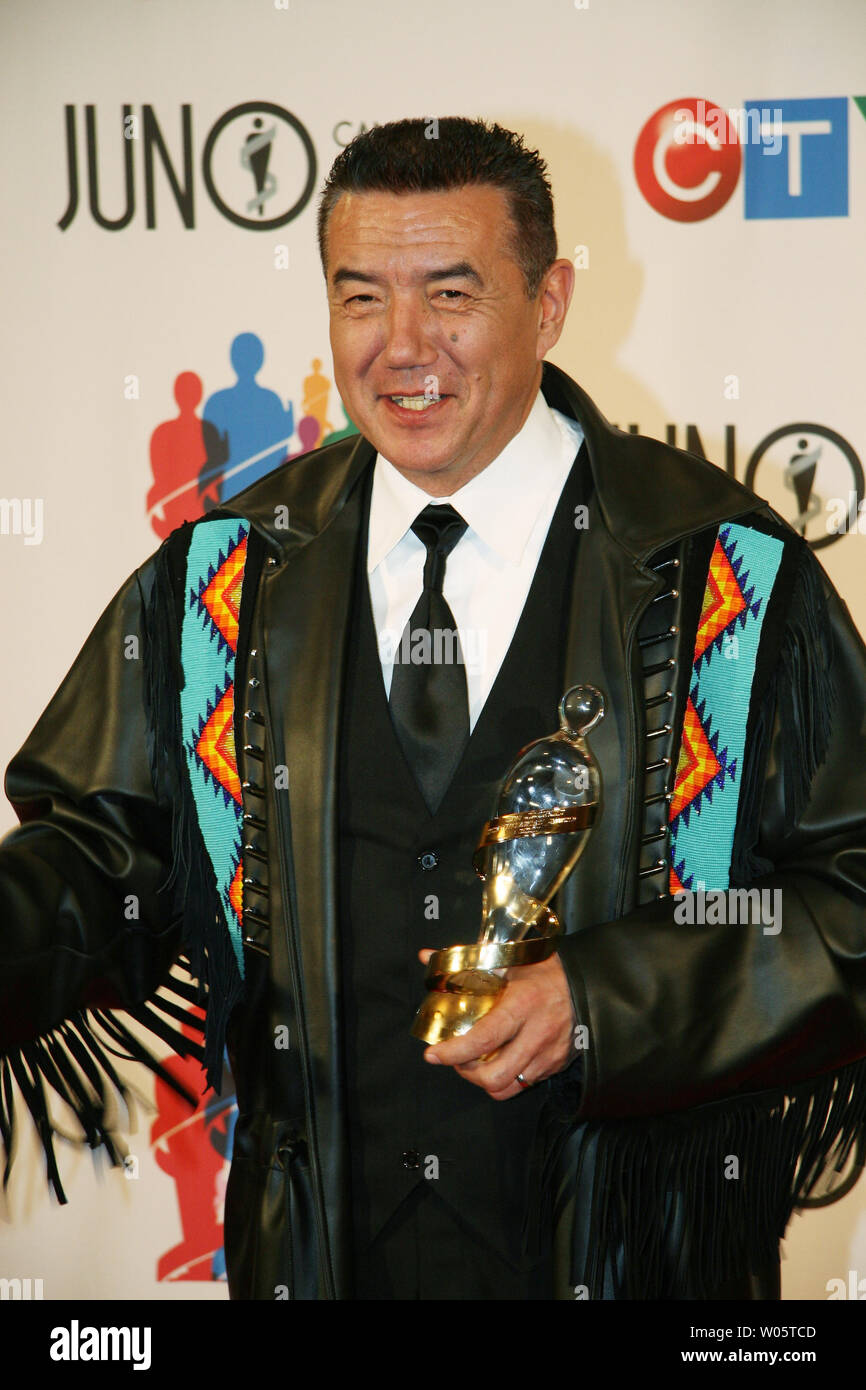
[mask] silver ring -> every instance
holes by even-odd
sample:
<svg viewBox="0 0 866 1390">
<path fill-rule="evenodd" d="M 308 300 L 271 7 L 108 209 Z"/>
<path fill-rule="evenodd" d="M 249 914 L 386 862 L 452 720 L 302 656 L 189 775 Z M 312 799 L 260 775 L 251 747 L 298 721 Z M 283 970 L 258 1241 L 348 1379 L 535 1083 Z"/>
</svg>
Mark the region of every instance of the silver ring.
<svg viewBox="0 0 866 1390">
<path fill-rule="evenodd" d="M 525 1089 L 531 1088 L 534 1083 L 527 1081 L 524 1077 L 522 1073 L 519 1073 L 515 1079 L 520 1086 Z"/>
</svg>

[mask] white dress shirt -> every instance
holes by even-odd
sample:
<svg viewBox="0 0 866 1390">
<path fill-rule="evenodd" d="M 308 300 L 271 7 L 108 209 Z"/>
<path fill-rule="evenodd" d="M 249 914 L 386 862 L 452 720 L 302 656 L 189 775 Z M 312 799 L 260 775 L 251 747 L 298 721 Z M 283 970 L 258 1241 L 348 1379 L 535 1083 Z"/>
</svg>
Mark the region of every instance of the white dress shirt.
<svg viewBox="0 0 866 1390">
<path fill-rule="evenodd" d="M 487 467 L 449 497 L 432 497 L 409 481 L 380 453 L 375 461 L 366 556 L 371 602 L 386 693 L 390 693 L 395 651 L 422 590 L 426 548 L 410 527 L 427 504 L 451 504 L 467 522 L 467 529 L 447 558 L 443 591 L 459 632 L 467 678 L 470 730 L 475 726 L 513 638 L 561 492 L 584 435 L 579 423 L 548 406 L 540 390 L 522 428 Z"/>
</svg>

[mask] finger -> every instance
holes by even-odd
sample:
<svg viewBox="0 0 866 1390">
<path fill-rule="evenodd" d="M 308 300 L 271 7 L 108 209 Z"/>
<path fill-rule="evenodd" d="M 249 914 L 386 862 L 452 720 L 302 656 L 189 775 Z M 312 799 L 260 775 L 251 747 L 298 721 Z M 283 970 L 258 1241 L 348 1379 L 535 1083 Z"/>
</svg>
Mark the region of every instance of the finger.
<svg viewBox="0 0 866 1390">
<path fill-rule="evenodd" d="M 418 958 L 424 966 L 428 964 L 430 958 L 434 953 L 432 949 L 426 948 L 418 951 Z"/>
<path fill-rule="evenodd" d="M 551 1031 L 544 1019 L 530 1016 L 524 1019 L 512 1038 L 493 1053 L 482 1058 L 456 1067 L 459 1074 L 497 1098 L 508 1098 L 522 1088 L 516 1079 L 520 1073 L 532 1084 L 536 1084 L 559 1071 L 569 1058 L 570 1048 L 570 1034 L 563 1040 L 560 1030 Z M 520 1009 L 514 1011 L 518 1018 L 523 1018 Z"/>
<path fill-rule="evenodd" d="M 507 1092 L 511 1095 L 522 1088 L 515 1078 L 521 1073 L 532 1085 L 547 1074 L 547 1055 L 543 1047 L 529 1036 L 527 1029 L 523 1029 L 510 1042 L 484 1061 L 479 1061 L 455 1068 L 461 1076 L 493 1095 Z"/>
<path fill-rule="evenodd" d="M 506 1089 L 498 1092 L 487 1092 L 491 1100 L 498 1101 L 503 1101 L 511 1099 L 523 1093 L 524 1088 L 520 1087 L 518 1083 L 514 1082 Z"/>
<path fill-rule="evenodd" d="M 523 1093 L 523 1091 L 531 1088 L 523 1087 L 517 1082 L 516 1077 L 510 1077 L 505 1085 L 501 1087 L 482 1085 L 478 1078 L 478 1072 L 468 1072 L 461 1068 L 455 1068 L 458 1074 L 472 1084 L 477 1085 L 486 1092 L 490 1099 L 497 1101 L 510 1099 Z"/>
<path fill-rule="evenodd" d="M 518 1032 L 522 1021 L 515 1016 L 503 996 L 492 1010 L 466 1033 L 430 1047 L 424 1052 L 424 1058 L 429 1062 L 459 1066 L 478 1061 L 500 1048 Z"/>
</svg>

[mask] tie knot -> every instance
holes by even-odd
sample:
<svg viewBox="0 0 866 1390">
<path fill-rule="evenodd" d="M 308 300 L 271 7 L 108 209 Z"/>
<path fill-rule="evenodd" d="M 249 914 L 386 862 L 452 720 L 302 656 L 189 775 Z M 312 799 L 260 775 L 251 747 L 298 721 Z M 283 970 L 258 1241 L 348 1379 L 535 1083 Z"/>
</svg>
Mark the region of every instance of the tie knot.
<svg viewBox="0 0 866 1390">
<path fill-rule="evenodd" d="M 424 508 L 414 522 L 411 529 L 424 544 L 427 550 L 423 580 L 424 588 L 442 591 L 446 560 L 466 530 L 468 523 L 450 504 L 431 504 Z"/>
</svg>

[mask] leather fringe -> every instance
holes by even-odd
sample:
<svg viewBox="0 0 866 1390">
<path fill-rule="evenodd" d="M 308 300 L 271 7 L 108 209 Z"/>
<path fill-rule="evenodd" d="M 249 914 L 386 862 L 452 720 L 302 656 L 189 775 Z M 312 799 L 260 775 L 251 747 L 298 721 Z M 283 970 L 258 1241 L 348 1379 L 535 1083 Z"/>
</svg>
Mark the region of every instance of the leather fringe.
<svg viewBox="0 0 866 1390">
<path fill-rule="evenodd" d="M 179 609 L 184 600 L 187 554 L 192 523 L 185 523 L 164 542 L 155 556 L 153 586 L 147 607 L 144 680 L 152 777 L 156 795 L 170 803 L 172 868 L 160 891 L 173 890 L 171 914 L 182 919 L 181 943 L 190 961 L 190 972 L 200 985 L 197 1003 L 206 1008 L 205 1065 L 208 1083 L 218 1094 L 221 1090 L 226 1027 L 232 1010 L 242 997 L 243 985 L 211 864 L 204 846 L 183 753 L 183 736 L 179 695 L 185 681 L 181 661 L 181 621 Z"/>
<path fill-rule="evenodd" d="M 0 1134 L 4 1152 L 3 1189 L 9 1182 L 17 1137 L 13 1078 L 36 1127 L 45 1157 L 48 1180 L 61 1204 L 67 1204 L 54 1147 L 56 1137 L 95 1149 L 103 1147 L 112 1166 L 122 1165 L 122 1151 L 112 1118 L 112 1101 L 122 1100 L 129 1117 L 132 1102 L 108 1055 L 141 1063 L 195 1108 L 197 1100 L 131 1032 L 114 1012 L 94 1009 L 77 1012 L 50 1032 L 0 1058 Z M 203 1022 L 187 1011 L 192 987 L 172 976 L 163 987 L 187 1001 L 187 1009 L 158 994 L 145 1004 L 125 1011 L 169 1044 L 181 1056 L 204 1060 L 203 1047 L 163 1022 L 153 1010 L 159 1010 L 191 1028 L 203 1031 Z M 75 1113 L 84 1137 L 64 1133 L 52 1119 L 46 1086 Z"/>
<path fill-rule="evenodd" d="M 179 962 L 190 976 L 188 982 L 171 975 L 157 995 L 123 1010 L 182 1058 L 193 1057 L 205 1067 L 209 1086 L 221 1090 L 226 1024 L 243 990 L 212 868 L 202 840 L 183 752 L 179 694 L 184 680 L 180 657 L 181 619 L 191 523 L 185 523 L 164 542 L 154 558 L 154 584 L 144 611 L 144 699 L 147 717 L 149 762 L 155 795 L 171 817 L 171 869 L 159 891 L 171 894 L 166 916 L 181 923 Z M 43 1147 L 48 1178 L 61 1205 L 67 1203 L 53 1146 L 56 1137 L 105 1149 L 112 1167 L 122 1163 L 120 1144 L 108 1111 L 111 1100 L 122 1100 L 129 1114 L 131 1096 L 112 1065 L 111 1056 L 141 1063 L 194 1108 L 198 1101 L 133 1034 L 116 1012 L 94 1008 L 77 1012 L 49 1033 L 0 1058 L 0 1133 L 4 1154 L 3 1186 L 8 1186 L 16 1139 L 14 1080 L 33 1119 Z M 65 1134 L 52 1120 L 48 1102 L 51 1090 L 75 1113 L 84 1137 Z M 204 1046 L 188 1038 L 177 1025 L 184 1025 L 204 1034 Z M 206 1010 L 204 1022 L 188 1011 L 191 1004 Z"/>
<path fill-rule="evenodd" d="M 714 1297 L 729 1282 L 775 1267 L 780 1242 L 795 1208 L 825 1205 L 849 1192 L 866 1164 L 866 1058 L 844 1068 L 786 1089 L 734 1097 L 666 1116 L 573 1123 L 582 1102 L 577 1068 L 553 1078 L 544 1134 L 545 1158 L 539 1177 L 557 1223 L 587 1211 L 588 1228 L 575 1229 L 566 1264 L 571 1285 L 585 1285 L 590 1298 L 670 1299 Z M 772 620 L 779 625 L 779 640 L 769 655 L 758 707 L 751 713 L 730 882 L 747 886 L 774 868 L 757 853 L 761 789 L 777 714 L 785 729 L 794 732 L 783 745 L 788 831 L 792 830 L 807 802 L 813 776 L 827 754 L 835 699 L 831 629 L 818 565 L 804 543 L 785 564 L 786 587 Z"/>
<path fill-rule="evenodd" d="M 741 887 L 772 871 L 773 865 L 756 852 L 761 805 L 760 794 L 777 712 L 784 728 L 794 733 L 783 741 L 783 770 L 787 795 L 786 834 L 792 830 L 806 804 L 813 776 L 825 757 L 829 743 L 836 693 L 832 679 L 832 632 L 818 564 L 804 543 L 797 561 L 789 611 L 777 661 L 765 686 L 761 702 L 751 719 L 744 762 L 739 816 L 732 853 L 731 883 Z"/>
<path fill-rule="evenodd" d="M 776 1266 L 780 1243 L 795 1208 L 827 1204 L 848 1192 L 866 1165 L 866 1058 L 839 1070 L 789 1089 L 724 1100 L 681 1113 L 649 1119 L 592 1121 L 558 1135 L 546 1167 L 556 1162 L 560 1184 L 554 1196 L 554 1217 L 559 1220 L 569 1205 L 573 1213 L 585 1163 L 593 1176 L 587 1230 L 575 1234 L 570 1273 L 572 1285 L 586 1285 L 590 1299 L 712 1299 L 727 1283 Z M 824 1183 L 831 1190 L 814 1196 Z"/>
</svg>

